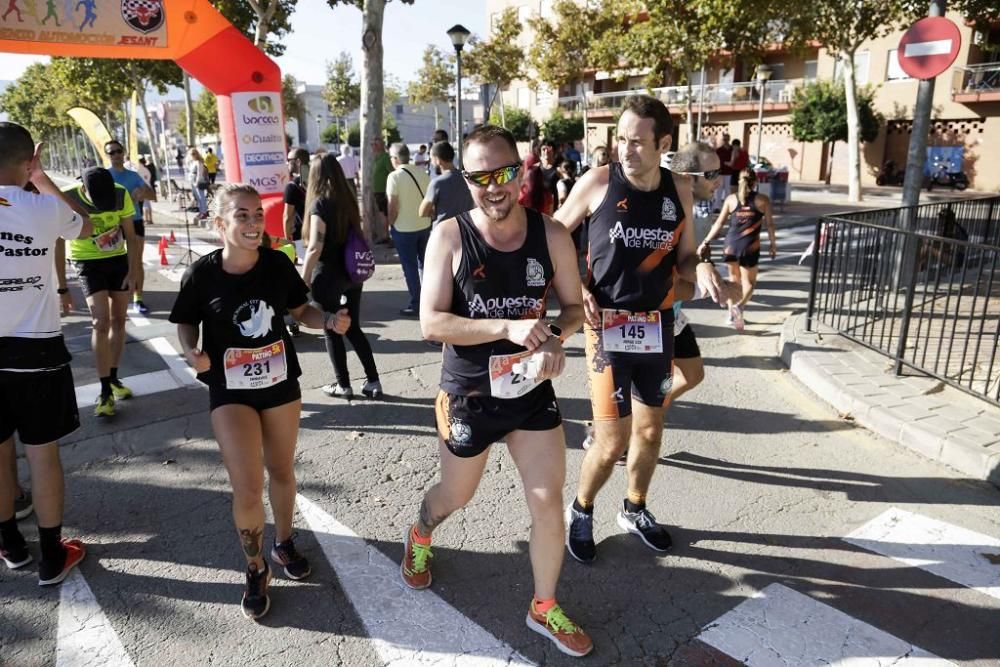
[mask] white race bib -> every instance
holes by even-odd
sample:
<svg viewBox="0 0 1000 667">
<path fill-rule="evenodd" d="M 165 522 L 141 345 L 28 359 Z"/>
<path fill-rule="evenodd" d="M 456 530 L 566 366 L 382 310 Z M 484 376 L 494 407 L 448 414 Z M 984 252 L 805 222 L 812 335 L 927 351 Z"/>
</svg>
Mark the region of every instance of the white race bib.
<svg viewBox="0 0 1000 667">
<path fill-rule="evenodd" d="M 540 382 L 534 378 L 515 372 L 515 364 L 521 371 L 523 365 L 529 365 L 533 353 L 526 351 L 521 353 L 509 355 L 497 355 L 489 357 L 489 366 L 491 395 L 496 398 L 512 399 L 521 397 L 533 390 Z"/>
<path fill-rule="evenodd" d="M 288 378 L 284 343 L 280 340 L 270 345 L 259 348 L 230 348 L 225 352 L 224 361 L 226 384 L 226 389 L 266 389 Z"/>
<path fill-rule="evenodd" d="M 632 312 L 619 310 L 603 309 L 602 314 L 602 331 L 604 350 L 610 352 L 649 353 L 658 353 L 663 352 L 661 320 L 660 311 L 640 312 Z"/>
<path fill-rule="evenodd" d="M 674 334 L 675 336 L 679 335 L 686 325 L 687 326 L 690 320 L 683 310 L 679 310 L 676 315 L 675 319 L 674 330 Z"/>
</svg>

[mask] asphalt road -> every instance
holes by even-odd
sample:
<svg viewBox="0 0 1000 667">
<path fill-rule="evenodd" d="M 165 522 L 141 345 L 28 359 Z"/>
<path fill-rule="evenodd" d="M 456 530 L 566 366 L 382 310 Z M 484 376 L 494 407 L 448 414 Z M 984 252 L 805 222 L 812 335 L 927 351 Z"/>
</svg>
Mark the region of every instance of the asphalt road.
<svg viewBox="0 0 1000 667">
<path fill-rule="evenodd" d="M 121 374 L 151 391 L 122 405 L 112 424 L 97 424 L 82 401 L 83 427 L 63 447 L 68 487 L 65 533 L 89 544 L 88 558 L 61 589 L 38 589 L 34 564 L 16 572 L 0 569 L 0 665 L 58 665 L 567 664 L 571 661 L 525 627 L 523 619 L 532 590 L 527 550 L 528 516 L 516 470 L 502 445 L 495 446 L 477 498 L 435 533 L 433 593 L 407 591 L 397 577 L 403 530 L 415 517 L 422 492 L 435 481 L 438 460 L 432 406 L 439 374 L 440 350 L 421 341 L 417 321 L 396 316 L 406 294 L 399 266 L 383 263 L 366 287 L 363 314 L 387 395 L 381 402 L 331 400 L 317 389 L 333 377 L 320 337 L 309 333 L 295 341 L 304 369 L 302 426 L 296 460 L 300 490 L 299 543 L 315 569 L 304 583 L 274 578 L 271 612 L 257 625 L 241 617 L 242 561 L 230 515 L 227 478 L 211 435 L 205 390 L 190 384 L 162 341 L 180 349 L 166 317 L 177 289 L 177 272 L 161 269 L 151 251 L 145 294 L 153 314 L 131 321 Z M 747 313 L 748 329 L 738 336 L 723 324 L 724 311 L 704 303 L 688 307 L 706 363 L 706 382 L 671 408 L 649 506 L 659 520 L 672 526 L 676 547 L 662 558 L 617 528 L 614 517 L 625 491 L 624 470 L 616 470 L 595 507 L 598 560 L 588 567 L 567 558 L 559 589 L 560 602 L 593 637 L 596 648 L 589 665 L 1000 664 L 1000 567 L 985 556 L 1000 558 L 1000 493 L 858 429 L 834 413 L 787 373 L 777 356 L 778 330 L 788 313 L 803 308 L 808 269 L 795 263 L 811 232 L 782 229 L 780 260 L 762 262 L 760 287 Z M 568 441 L 566 498 L 575 492 L 589 407 L 580 334 L 570 338 L 568 371 L 556 382 Z M 88 349 L 88 320 L 79 312 L 64 321 L 80 388 L 97 381 Z M 357 392 L 363 377 L 355 356 L 350 356 Z M 33 521 L 21 522 L 30 544 L 37 539 Z M 147 242 L 154 245 L 162 228 L 153 226 Z"/>
</svg>

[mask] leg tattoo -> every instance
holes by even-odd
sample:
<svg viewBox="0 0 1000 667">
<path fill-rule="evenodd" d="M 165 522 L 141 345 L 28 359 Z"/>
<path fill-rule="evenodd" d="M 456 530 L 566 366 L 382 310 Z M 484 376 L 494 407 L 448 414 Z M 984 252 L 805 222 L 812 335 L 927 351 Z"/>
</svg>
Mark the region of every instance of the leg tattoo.
<svg viewBox="0 0 1000 667">
<path fill-rule="evenodd" d="M 419 518 L 417 527 L 419 533 L 429 537 L 434 529 L 447 518 L 448 514 L 437 515 L 432 512 L 425 497 L 421 504 Z"/>
<path fill-rule="evenodd" d="M 240 532 L 243 550 L 248 558 L 255 558 L 260 555 L 262 548 L 262 539 L 263 533 L 261 528 L 255 528 L 251 529 L 241 529 Z"/>
</svg>

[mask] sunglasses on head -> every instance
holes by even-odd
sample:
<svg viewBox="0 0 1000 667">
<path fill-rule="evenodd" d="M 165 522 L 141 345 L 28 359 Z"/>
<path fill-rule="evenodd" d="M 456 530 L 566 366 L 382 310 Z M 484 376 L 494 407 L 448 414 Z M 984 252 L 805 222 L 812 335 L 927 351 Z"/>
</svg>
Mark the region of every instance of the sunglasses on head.
<svg viewBox="0 0 1000 667">
<path fill-rule="evenodd" d="M 521 162 L 517 162 L 491 171 L 476 171 L 472 172 L 463 170 L 462 173 L 466 180 L 478 187 L 488 187 L 491 182 L 499 186 L 505 185 L 514 180 L 517 176 L 521 167 Z"/>
<path fill-rule="evenodd" d="M 120 149 L 111 149 L 106 151 L 106 154 L 110 156 L 119 155 L 123 154 L 124 153 L 123 149 L 118 148 Z"/>
<path fill-rule="evenodd" d="M 695 176 L 700 176 L 708 180 L 712 180 L 718 177 L 721 173 L 721 169 L 717 169 L 713 170 L 698 172 L 683 172 L 684 175 Z"/>
</svg>

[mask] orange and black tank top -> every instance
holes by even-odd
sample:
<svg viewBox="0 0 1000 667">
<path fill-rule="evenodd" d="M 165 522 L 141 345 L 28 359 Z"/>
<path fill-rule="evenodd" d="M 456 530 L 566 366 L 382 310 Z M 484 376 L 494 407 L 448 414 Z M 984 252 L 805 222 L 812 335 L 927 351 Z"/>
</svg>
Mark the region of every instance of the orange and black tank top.
<svg viewBox="0 0 1000 667">
<path fill-rule="evenodd" d="M 751 191 L 747 198 L 747 203 L 739 205 L 731 215 L 730 224 L 725 240 L 725 255 L 739 256 L 760 250 L 760 233 L 764 212 L 755 206 L 757 191 Z"/>
<path fill-rule="evenodd" d="M 589 276 L 587 285 L 601 308 L 613 308 L 635 312 L 670 309 L 673 299 L 673 272 L 677 262 L 677 249 L 685 224 L 684 213 L 671 173 L 660 167 L 660 184 L 655 190 L 646 192 L 635 188 L 626 178 L 619 162 L 609 164 L 609 182 L 605 198 L 591 216 L 588 229 L 589 239 L 588 260 Z"/>
<path fill-rule="evenodd" d="M 460 264 L 454 278 L 454 288 L 450 312 L 470 319 L 536 319 L 544 317 L 546 312 L 546 296 L 554 275 L 554 268 L 549 254 L 544 219 L 537 211 L 526 209 L 527 233 L 521 248 L 508 252 L 500 251 L 487 244 L 467 212 L 456 217 L 460 232 L 462 252 Z M 498 340 L 482 344 L 465 346 L 445 344 L 443 354 L 441 389 L 452 394 L 472 396 L 490 396 L 489 359 L 491 355 L 506 355 L 525 351 L 524 347 L 507 340 Z"/>
</svg>

